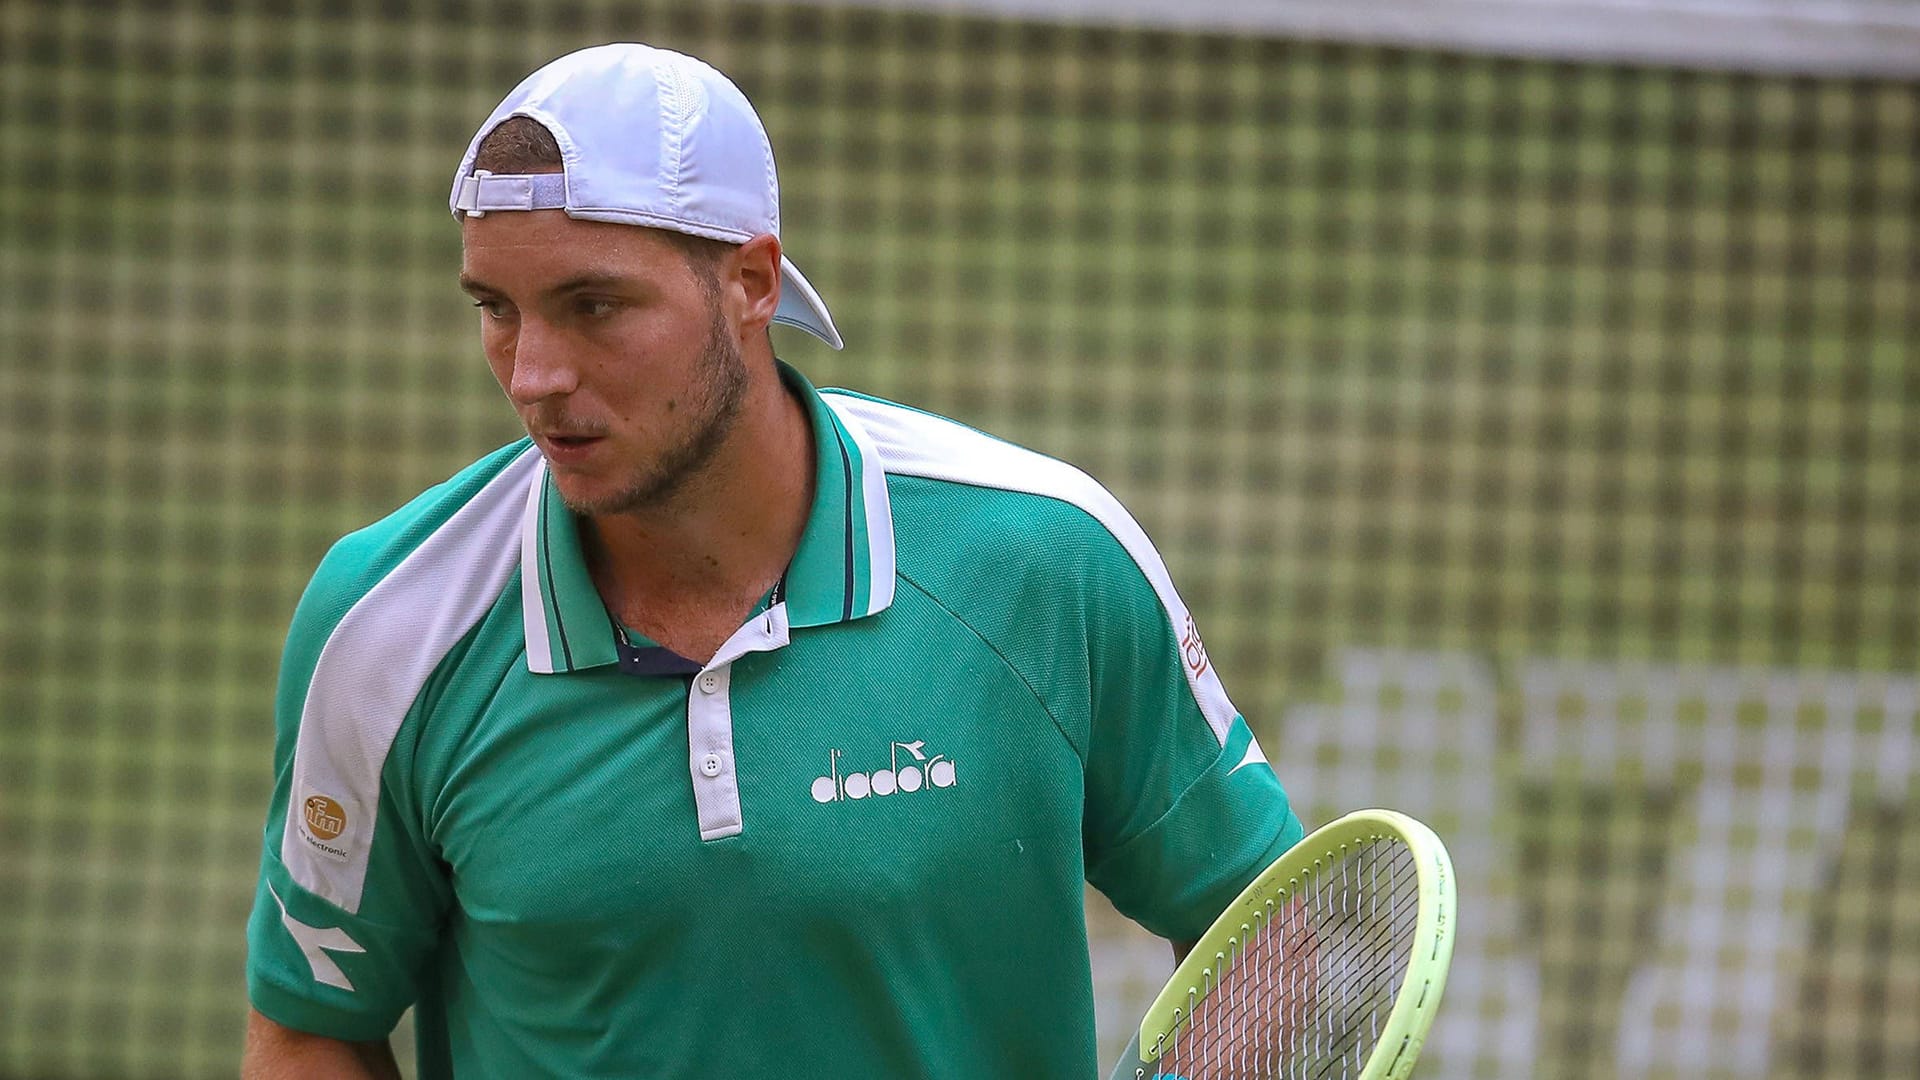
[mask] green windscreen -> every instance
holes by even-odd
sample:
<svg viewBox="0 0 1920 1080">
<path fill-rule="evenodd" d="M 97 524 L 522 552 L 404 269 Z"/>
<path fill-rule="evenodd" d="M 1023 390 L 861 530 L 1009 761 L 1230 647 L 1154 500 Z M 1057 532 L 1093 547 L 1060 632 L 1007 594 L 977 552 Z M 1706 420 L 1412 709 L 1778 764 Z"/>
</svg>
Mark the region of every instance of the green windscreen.
<svg viewBox="0 0 1920 1080">
<path fill-rule="evenodd" d="M 940 411 L 1085 467 L 1126 501 L 1164 554 L 1226 683 L 1311 827 L 1357 806 L 1386 805 L 1427 820 L 1454 852 L 1461 914 L 1455 968 L 1420 1077 L 1882 1077 L 1911 1071 L 1920 1042 L 1920 269 L 1920 84 L 1889 78 L 1584 62 L 1292 39 L 1277 31 L 744 3 L 592 3 L 278 4 L 10 0 L 0 7 L 0 1077 L 232 1076 L 244 1027 L 243 940 L 269 787 L 272 691 L 280 640 L 302 585 L 329 544 L 516 434 L 455 281 L 460 246 L 446 191 L 472 129 L 523 74 L 575 46 L 631 38 L 696 52 L 733 76 L 761 110 L 780 166 L 785 247 L 832 307 L 845 352 L 782 329 L 775 342 L 808 376 Z M 1124 925 L 1091 898 L 1104 1066 L 1172 967 L 1167 949 Z"/>
</svg>

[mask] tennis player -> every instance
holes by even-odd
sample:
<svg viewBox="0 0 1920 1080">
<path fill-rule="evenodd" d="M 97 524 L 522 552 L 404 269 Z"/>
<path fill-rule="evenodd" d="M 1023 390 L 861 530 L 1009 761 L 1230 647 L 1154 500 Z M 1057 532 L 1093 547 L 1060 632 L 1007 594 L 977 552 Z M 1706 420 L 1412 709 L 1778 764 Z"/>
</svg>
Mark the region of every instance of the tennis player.
<svg viewBox="0 0 1920 1080">
<path fill-rule="evenodd" d="M 819 390 L 774 356 L 768 327 L 781 322 L 842 345 L 826 304 L 782 249 L 774 161 L 764 128 L 742 92 L 709 65 L 673 52 L 625 43 L 572 53 L 535 72 L 503 100 L 474 135 L 451 188 L 484 354 L 528 433 L 336 545 L 317 570 L 288 632 L 277 702 L 275 783 L 250 934 L 248 1077 L 394 1076 L 389 1031 L 414 1006 L 421 1077 L 1092 1077 L 1097 1069 L 1082 882 L 1091 881 L 1128 916 L 1173 942 L 1193 940 L 1246 882 L 1302 834 L 1278 781 L 1225 692 L 1159 555 L 1118 502 L 1080 471 L 943 418 L 852 392 Z"/>
</svg>

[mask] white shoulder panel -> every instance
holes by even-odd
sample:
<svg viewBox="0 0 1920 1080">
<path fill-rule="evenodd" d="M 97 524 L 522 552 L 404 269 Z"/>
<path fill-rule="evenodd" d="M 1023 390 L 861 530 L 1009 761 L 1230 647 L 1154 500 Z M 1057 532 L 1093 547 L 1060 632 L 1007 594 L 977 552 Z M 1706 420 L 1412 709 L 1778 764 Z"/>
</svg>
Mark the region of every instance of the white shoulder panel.
<svg viewBox="0 0 1920 1080">
<path fill-rule="evenodd" d="M 310 681 L 298 732 L 281 859 L 296 884 L 350 913 L 359 912 L 379 802 L 382 769 L 397 731 L 427 681 L 448 651 L 486 614 L 512 580 L 521 559 L 521 527 L 527 504 L 526 487 L 537 480 L 542 458 L 531 447 L 471 498 L 348 611 L 325 643 Z"/>
<path fill-rule="evenodd" d="M 1162 558 L 1140 526 L 1113 495 L 1087 474 L 1069 464 L 980 433 L 956 422 L 896 405 L 830 392 L 825 398 L 845 422 L 863 429 L 877 448 L 887 472 L 1056 498 L 1081 508 L 1102 523 L 1127 551 L 1155 591 L 1164 608 L 1180 652 L 1178 659 L 1197 703 L 1218 741 L 1224 746 L 1231 725 L 1238 715 L 1202 646 L 1193 619 L 1178 594 Z"/>
</svg>

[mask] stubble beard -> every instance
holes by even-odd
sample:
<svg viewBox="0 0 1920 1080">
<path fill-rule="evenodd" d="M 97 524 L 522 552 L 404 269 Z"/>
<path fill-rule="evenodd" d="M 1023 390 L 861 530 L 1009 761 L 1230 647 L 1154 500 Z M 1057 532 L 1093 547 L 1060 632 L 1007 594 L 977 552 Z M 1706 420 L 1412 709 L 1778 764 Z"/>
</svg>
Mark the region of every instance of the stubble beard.
<svg viewBox="0 0 1920 1080">
<path fill-rule="evenodd" d="M 681 439 L 663 449 L 655 461 L 640 466 L 625 488 L 609 496 L 585 501 L 564 500 L 571 511 L 584 516 L 606 516 L 654 509 L 669 503 L 685 493 L 717 453 L 736 424 L 745 402 L 747 377 L 743 356 L 717 303 L 712 304 L 708 336 L 702 347 L 699 381 L 696 397 L 687 403 L 694 425 Z"/>
</svg>

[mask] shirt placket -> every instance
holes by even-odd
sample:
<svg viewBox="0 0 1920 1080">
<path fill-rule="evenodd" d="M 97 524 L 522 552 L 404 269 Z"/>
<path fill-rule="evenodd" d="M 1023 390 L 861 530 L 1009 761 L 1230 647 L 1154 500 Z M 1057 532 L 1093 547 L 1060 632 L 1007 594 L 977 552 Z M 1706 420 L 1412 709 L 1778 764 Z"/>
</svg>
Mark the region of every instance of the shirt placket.
<svg viewBox="0 0 1920 1080">
<path fill-rule="evenodd" d="M 709 841 L 740 834 L 744 823 L 733 732 L 731 686 L 734 662 L 745 655 L 782 648 L 790 641 L 786 605 L 780 602 L 754 618 L 737 630 L 690 682 L 687 703 L 690 775 L 701 840 Z"/>
</svg>

